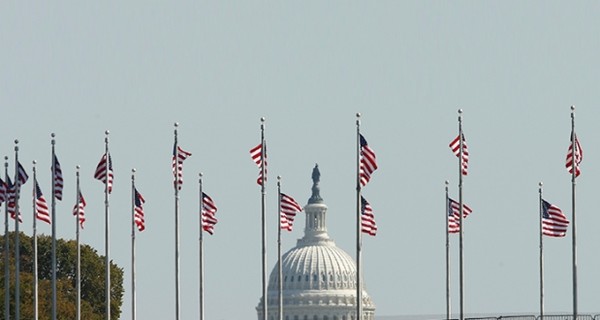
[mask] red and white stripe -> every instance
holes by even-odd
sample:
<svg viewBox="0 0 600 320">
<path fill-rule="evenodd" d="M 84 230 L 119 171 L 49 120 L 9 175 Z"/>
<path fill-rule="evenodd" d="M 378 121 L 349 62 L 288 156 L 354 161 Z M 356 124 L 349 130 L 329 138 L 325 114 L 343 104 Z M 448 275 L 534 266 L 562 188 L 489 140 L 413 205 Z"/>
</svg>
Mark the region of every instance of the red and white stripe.
<svg viewBox="0 0 600 320">
<path fill-rule="evenodd" d="M 461 158 L 461 170 L 462 175 L 466 176 L 468 174 L 468 170 L 469 154 L 464 136 L 463 134 L 462 139 L 462 157 L 461 157 L 460 153 L 460 136 L 459 134 L 449 145 L 449 146 L 454 154 L 458 157 Z"/>
<path fill-rule="evenodd" d="M 218 209 L 217 208 L 215 203 L 210 196 L 203 192 L 202 197 L 202 206 L 201 219 L 202 229 L 212 235 L 214 232 L 214 227 L 218 221 L 215 216 Z"/>
<path fill-rule="evenodd" d="M 370 181 L 371 175 L 374 171 L 378 168 L 376 160 L 376 156 L 374 150 L 369 147 L 367 141 L 361 133 L 360 136 L 360 160 L 359 175 L 360 183 L 363 187 Z"/>
<path fill-rule="evenodd" d="M 42 193 L 42 192 L 37 181 L 35 181 L 35 195 L 34 193 L 35 200 L 35 204 L 36 218 L 49 224 L 51 224 L 51 219 L 48 205 L 46 200 Z"/>
<path fill-rule="evenodd" d="M 174 176 L 174 183 L 177 187 L 180 191 L 183 183 L 183 162 L 193 154 L 184 150 L 181 147 L 177 146 L 174 149 L 172 161 L 172 168 Z"/>
<path fill-rule="evenodd" d="M 569 173 L 573 174 L 573 167 L 575 167 L 575 176 L 578 177 L 581 172 L 579 166 L 583 159 L 583 151 L 580 144 L 578 139 L 575 133 L 572 133 L 573 139 L 575 143 L 575 150 L 573 153 L 573 142 L 569 145 L 568 152 L 566 156 L 566 167 Z M 574 159 L 572 158 L 574 154 Z"/>
<path fill-rule="evenodd" d="M 554 237 L 565 237 L 569 224 L 567 217 L 562 213 L 561 209 L 556 206 L 551 204 L 544 200 L 542 200 L 542 233 L 547 236 Z"/>
<path fill-rule="evenodd" d="M 373 210 L 369 202 L 365 198 L 361 196 L 361 231 L 372 236 L 376 235 L 378 229 L 374 217 Z"/>
<path fill-rule="evenodd" d="M 145 222 L 143 205 L 145 202 L 145 200 L 141 194 L 136 189 L 135 192 L 134 213 L 134 222 L 140 232 L 145 230 Z"/>
<path fill-rule="evenodd" d="M 98 164 L 94 176 L 94 178 L 104 183 L 107 187 L 109 195 L 112 191 L 113 181 L 114 176 L 112 166 L 112 160 L 110 154 L 105 153 Z"/>
<path fill-rule="evenodd" d="M 82 229 L 84 228 L 85 216 L 85 212 L 84 210 L 86 206 L 86 201 L 80 191 L 79 193 L 78 197 L 78 201 L 75 205 L 73 209 L 73 215 L 78 216 L 79 222 Z"/>
<path fill-rule="evenodd" d="M 280 193 L 280 229 L 285 230 L 292 231 L 294 219 L 297 213 L 302 211 L 302 207 L 292 197 L 282 193 Z"/>
<path fill-rule="evenodd" d="M 259 168 L 259 175 L 257 179 L 257 184 L 262 185 L 263 185 L 263 179 L 266 183 L 267 166 L 266 157 L 267 159 L 266 147 L 266 143 L 261 143 L 255 147 L 250 150 L 251 157 L 254 162 L 256 163 Z M 264 171 L 265 177 L 263 177 L 262 165 L 263 163 L 263 154 L 264 156 Z"/>
<path fill-rule="evenodd" d="M 59 200 L 62 200 L 63 188 L 63 179 L 61 167 L 56 155 L 54 155 L 53 159 L 54 169 L 53 176 L 54 190 L 54 197 Z"/>
</svg>

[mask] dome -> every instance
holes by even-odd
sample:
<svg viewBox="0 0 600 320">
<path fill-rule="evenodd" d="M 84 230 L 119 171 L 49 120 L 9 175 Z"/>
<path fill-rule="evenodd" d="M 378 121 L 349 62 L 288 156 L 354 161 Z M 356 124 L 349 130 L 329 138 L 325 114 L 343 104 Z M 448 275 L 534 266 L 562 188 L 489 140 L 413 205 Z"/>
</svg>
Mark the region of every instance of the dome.
<svg viewBox="0 0 600 320">
<path fill-rule="evenodd" d="M 357 287 L 356 278 L 356 265 L 352 257 L 336 246 L 334 241 L 327 235 L 326 220 L 327 207 L 323 202 L 318 185 L 320 174 L 317 166 L 313 172 L 313 182 L 312 195 L 304 209 L 306 220 L 304 237 L 298 240 L 296 247 L 283 254 L 281 260 L 282 298 L 283 320 L 348 320 L 355 319 Z M 269 276 L 267 300 L 268 320 L 277 320 L 279 304 L 279 267 L 277 263 Z M 373 303 L 365 290 L 363 281 L 362 299 L 364 320 L 373 320 L 375 307 Z M 257 307 L 259 320 L 262 320 L 262 298 Z"/>
</svg>

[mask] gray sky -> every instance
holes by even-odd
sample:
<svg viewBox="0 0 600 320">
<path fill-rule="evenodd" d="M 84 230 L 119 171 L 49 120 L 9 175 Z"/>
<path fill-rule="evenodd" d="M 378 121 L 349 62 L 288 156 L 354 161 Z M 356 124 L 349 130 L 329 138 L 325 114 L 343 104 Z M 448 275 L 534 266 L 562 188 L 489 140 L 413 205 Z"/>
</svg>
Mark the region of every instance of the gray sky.
<svg viewBox="0 0 600 320">
<path fill-rule="evenodd" d="M 312 168 L 317 161 L 321 169 L 321 193 L 329 207 L 328 228 L 337 244 L 354 256 L 355 112 L 362 112 L 362 132 L 376 152 L 380 168 L 362 193 L 372 204 L 379 228 L 378 237 L 364 239 L 364 277 L 379 315 L 444 313 L 444 180 L 451 180 L 451 196 L 457 197 L 458 164 L 447 145 L 457 134 L 457 108 L 464 108 L 464 129 L 471 157 L 470 172 L 464 183 L 464 200 L 474 211 L 465 224 L 465 304 L 467 313 L 534 312 L 538 309 L 538 181 L 545 181 L 545 197 L 571 217 L 571 179 L 564 166 L 570 131 L 570 105 L 577 105 L 577 130 L 585 155 L 578 184 L 579 311 L 597 311 L 599 220 L 593 182 L 600 178 L 596 145 L 600 74 L 599 4 L 591 1 L 568 3 L 557 1 L 501 2 L 298 2 L 178 2 L 143 1 L 87 3 L 69 1 L 57 3 L 0 3 L 0 102 L 3 117 L 0 150 L 12 159 L 13 139 L 20 138 L 20 158 L 31 173 L 31 160 L 38 160 L 42 190 L 50 194 L 50 132 L 57 133 L 57 151 L 65 177 L 65 200 L 58 204 L 58 236 L 73 240 L 75 231 L 71 209 L 75 201 L 74 166 L 82 165 L 82 192 L 88 201 L 86 226 L 81 239 L 104 254 L 103 186 L 92 175 L 103 152 L 103 131 L 109 128 L 115 180 L 111 204 L 112 259 L 126 271 L 122 319 L 130 318 L 130 169 L 138 168 L 137 186 L 146 199 L 147 230 L 138 236 L 138 314 L 140 319 L 169 319 L 174 317 L 174 228 L 171 162 L 173 122 L 180 122 L 180 145 L 194 155 L 185 162 L 181 207 L 182 319 L 198 317 L 198 244 L 197 173 L 204 172 L 204 189 L 217 202 L 219 225 L 205 243 L 207 319 L 253 319 L 261 291 L 260 226 L 260 189 L 255 182 L 258 170 L 247 152 L 260 140 L 260 117 L 266 116 L 269 165 L 269 270 L 276 262 L 276 175 L 283 175 L 283 190 L 305 204 L 310 195 Z M 565 239 L 545 239 L 547 312 L 571 311 L 571 234 Z M 458 311 L 458 241 L 453 238 L 453 310 Z M 284 235 L 284 250 L 290 249 L 303 234 L 304 216 L 299 217 L 292 233 Z M 24 232 L 31 234 L 31 210 L 24 199 Z M 50 234 L 49 226 L 40 226 L 40 232 Z"/>
</svg>

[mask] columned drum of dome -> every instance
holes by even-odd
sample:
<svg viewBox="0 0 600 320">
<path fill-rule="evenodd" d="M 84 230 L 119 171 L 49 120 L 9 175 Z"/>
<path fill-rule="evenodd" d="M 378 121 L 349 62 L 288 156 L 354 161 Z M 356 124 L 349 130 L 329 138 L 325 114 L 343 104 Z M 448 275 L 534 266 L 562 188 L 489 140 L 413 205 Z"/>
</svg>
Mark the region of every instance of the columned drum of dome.
<svg viewBox="0 0 600 320">
<path fill-rule="evenodd" d="M 344 251 L 336 246 L 335 242 L 330 238 L 327 232 L 326 221 L 327 207 L 320 195 L 319 181 L 320 177 L 318 166 L 314 166 L 312 178 L 313 178 L 312 195 L 304 209 L 306 219 L 304 233 L 304 237 L 298 240 L 297 245 L 282 256 L 283 308 L 283 320 L 357 320 L 356 313 L 356 265 L 353 259 Z M 267 306 L 268 320 L 277 320 L 278 310 L 278 266 L 276 265 L 270 275 L 268 286 Z M 374 320 L 375 306 L 367 293 L 364 289 L 362 293 L 363 313 L 363 320 Z M 258 319 L 262 319 L 262 309 L 263 303 L 262 298 L 257 307 Z"/>
</svg>

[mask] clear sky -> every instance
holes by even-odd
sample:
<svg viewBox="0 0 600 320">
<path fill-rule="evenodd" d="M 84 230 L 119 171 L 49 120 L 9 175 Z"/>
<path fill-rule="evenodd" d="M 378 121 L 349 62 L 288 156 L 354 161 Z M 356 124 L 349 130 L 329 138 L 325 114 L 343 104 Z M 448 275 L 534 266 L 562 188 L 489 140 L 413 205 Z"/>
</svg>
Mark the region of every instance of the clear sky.
<svg viewBox="0 0 600 320">
<path fill-rule="evenodd" d="M 198 172 L 204 172 L 204 189 L 219 205 L 216 233 L 205 240 L 207 319 L 256 319 L 255 307 L 261 294 L 260 189 L 255 181 L 258 171 L 248 152 L 260 139 L 260 117 L 266 117 L 270 179 L 267 188 L 269 227 L 269 270 L 276 263 L 276 175 L 283 175 L 283 190 L 305 204 L 310 195 L 312 167 L 318 162 L 321 170 L 321 194 L 329 207 L 328 228 L 337 245 L 355 256 L 355 112 L 363 113 L 361 130 L 378 156 L 379 169 L 363 192 L 372 205 L 379 228 L 378 236 L 364 238 L 364 278 L 379 315 L 445 313 L 444 180 L 451 180 L 450 195 L 457 197 L 458 164 L 447 145 L 457 134 L 457 108 L 464 108 L 464 129 L 471 157 L 470 171 L 464 182 L 464 201 L 475 210 L 465 224 L 465 304 L 467 313 L 534 312 L 538 311 L 538 181 L 545 181 L 544 196 L 571 217 L 571 183 L 564 165 L 570 134 L 570 105 L 576 105 L 576 128 L 585 153 L 577 189 L 579 264 L 579 311 L 597 312 L 600 259 L 598 252 L 600 218 L 593 181 L 600 179 L 598 140 L 600 66 L 599 3 L 591 1 L 463 2 L 398 1 L 358 2 L 156 1 L 31 3 L 7 1 L 0 3 L 0 107 L 3 123 L 0 132 L 0 149 L 13 166 L 13 139 L 20 139 L 20 158 L 31 173 L 31 160 L 38 160 L 41 186 L 47 196 L 50 192 L 50 132 L 57 133 L 57 152 L 65 177 L 65 200 L 58 204 L 58 236 L 74 239 L 75 165 L 82 165 L 81 190 L 88 201 L 86 226 L 81 240 L 104 254 L 103 184 L 93 179 L 94 169 L 104 151 L 104 131 L 109 129 L 115 176 L 111 205 L 112 259 L 126 271 L 122 319 L 130 318 L 130 169 L 137 168 L 137 187 L 146 199 L 147 230 L 138 236 L 138 319 L 174 319 L 174 205 L 171 166 L 174 121 L 180 122 L 179 145 L 194 154 L 184 164 L 184 185 L 181 194 L 181 236 L 182 320 L 198 316 Z M 545 240 L 547 312 L 571 311 L 571 242 L 570 237 Z M 452 237 L 453 310 L 458 310 L 458 240 Z M 298 217 L 294 231 L 284 235 L 284 250 L 290 249 L 303 234 L 304 216 Z M 31 208 L 23 198 L 25 232 L 31 234 Z M 48 235 L 51 228 L 42 224 L 39 231 Z"/>
</svg>

